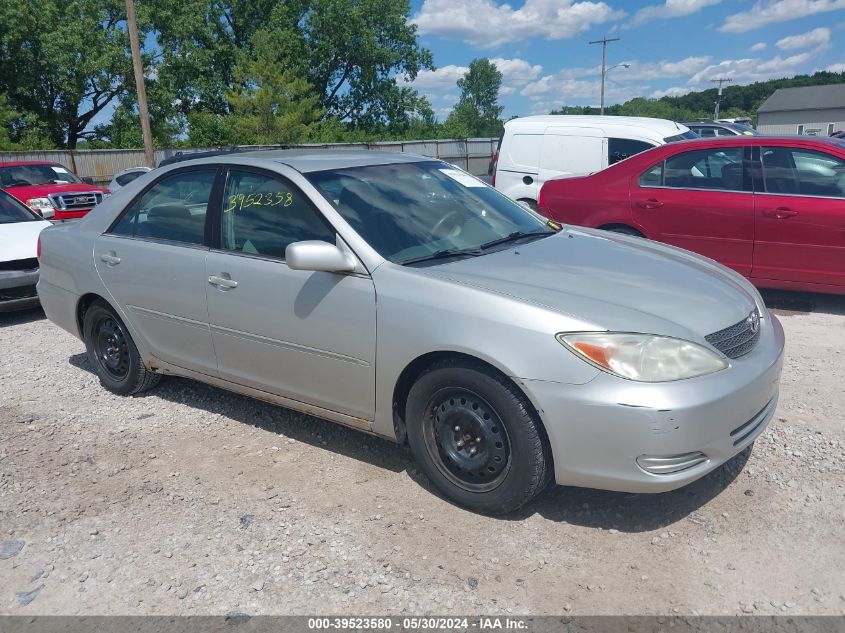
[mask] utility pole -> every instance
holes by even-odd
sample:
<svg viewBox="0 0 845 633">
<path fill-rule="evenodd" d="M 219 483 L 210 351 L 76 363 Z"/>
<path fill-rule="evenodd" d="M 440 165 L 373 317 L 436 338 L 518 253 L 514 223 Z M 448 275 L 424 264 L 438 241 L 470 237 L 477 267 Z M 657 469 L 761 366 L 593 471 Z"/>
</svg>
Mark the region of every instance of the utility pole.
<svg viewBox="0 0 845 633">
<path fill-rule="evenodd" d="M 718 84 L 718 93 L 717 98 L 715 103 L 714 120 L 718 120 L 723 89 L 723 83 L 727 83 L 732 82 L 732 78 L 717 78 L 710 81 Z"/>
<path fill-rule="evenodd" d="M 127 22 L 127 29 L 129 34 L 139 111 L 147 165 L 151 168 L 155 168 L 155 161 L 145 87 L 142 60 L 140 52 L 140 46 L 137 29 L 134 0 L 126 0 Z"/>
<path fill-rule="evenodd" d="M 588 42 L 591 44 L 602 44 L 602 59 L 601 82 L 600 115 L 604 115 L 605 91 L 606 61 L 606 54 L 607 44 L 610 42 L 619 41 L 620 38 L 613 38 L 609 39 L 605 37 L 600 40 Z"/>
</svg>

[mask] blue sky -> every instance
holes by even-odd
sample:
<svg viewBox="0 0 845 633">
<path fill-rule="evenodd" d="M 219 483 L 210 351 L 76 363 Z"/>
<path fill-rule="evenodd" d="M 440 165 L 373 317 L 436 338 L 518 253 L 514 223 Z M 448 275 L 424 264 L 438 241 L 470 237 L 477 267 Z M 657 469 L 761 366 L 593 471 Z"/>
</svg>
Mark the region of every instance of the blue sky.
<svg viewBox="0 0 845 633">
<path fill-rule="evenodd" d="M 455 84 L 475 57 L 490 57 L 504 74 L 500 100 L 505 107 L 504 116 L 539 114 L 563 105 L 597 105 L 599 101 L 601 46 L 587 43 L 605 36 L 621 39 L 608 45 L 608 65 L 629 64 L 630 68 L 616 67 L 607 74 L 606 103 L 619 103 L 636 96 L 674 95 L 711 87 L 710 78 L 729 77 L 739 84 L 824 70 L 845 71 L 845 0 L 514 0 L 510 3 L 493 0 L 412 0 L 412 21 L 417 25 L 421 44 L 432 51 L 437 71 L 423 71 L 411 85 L 429 97 L 438 116 L 446 116 L 460 94 Z"/>
</svg>

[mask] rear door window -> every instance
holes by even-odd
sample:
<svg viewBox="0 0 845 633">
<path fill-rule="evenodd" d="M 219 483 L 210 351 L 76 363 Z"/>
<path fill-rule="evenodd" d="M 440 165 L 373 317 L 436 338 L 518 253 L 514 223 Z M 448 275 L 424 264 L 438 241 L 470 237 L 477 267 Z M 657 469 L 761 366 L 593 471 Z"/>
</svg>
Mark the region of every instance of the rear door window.
<svg viewBox="0 0 845 633">
<path fill-rule="evenodd" d="M 609 138 L 608 143 L 608 164 L 612 165 L 636 154 L 654 147 L 653 144 L 637 140 L 621 138 Z"/>
<path fill-rule="evenodd" d="M 746 191 L 743 161 L 744 148 L 740 147 L 729 148 L 716 148 L 684 152 L 668 158 L 665 162 L 663 181 L 664 186 L 673 188 L 733 191 Z"/>
<path fill-rule="evenodd" d="M 205 168 L 179 171 L 161 179 L 148 189 L 131 204 L 109 232 L 115 235 L 199 245 L 204 244 L 206 214 L 217 172 L 217 168 Z"/>
</svg>

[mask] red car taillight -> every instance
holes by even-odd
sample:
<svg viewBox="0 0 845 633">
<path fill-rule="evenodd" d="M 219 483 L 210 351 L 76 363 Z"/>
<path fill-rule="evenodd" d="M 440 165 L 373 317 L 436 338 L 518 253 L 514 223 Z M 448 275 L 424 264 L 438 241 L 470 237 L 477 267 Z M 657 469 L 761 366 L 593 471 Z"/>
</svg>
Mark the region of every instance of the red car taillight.
<svg viewBox="0 0 845 633">
<path fill-rule="evenodd" d="M 543 215 L 548 215 L 546 212 L 546 201 L 545 184 L 540 190 L 538 197 L 537 205 L 539 210 L 545 214 Z"/>
</svg>

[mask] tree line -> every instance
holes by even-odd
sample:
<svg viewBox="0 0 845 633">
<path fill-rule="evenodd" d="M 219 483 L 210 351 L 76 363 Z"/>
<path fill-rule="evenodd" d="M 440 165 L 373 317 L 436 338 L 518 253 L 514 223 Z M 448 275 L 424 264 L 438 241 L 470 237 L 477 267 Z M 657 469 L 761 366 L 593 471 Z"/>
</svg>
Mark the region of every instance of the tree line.
<svg viewBox="0 0 845 633">
<path fill-rule="evenodd" d="M 487 60 L 476 60 L 460 83 L 461 99 L 445 122 L 438 121 L 428 100 L 409 85 L 421 70 L 434 70 L 431 52 L 419 45 L 415 26 L 408 23 L 410 0 L 135 0 L 154 144 L 206 146 L 478 136 L 499 133 L 501 109 L 496 102 L 502 74 Z M 140 147 L 142 143 L 123 0 L 0 0 L 0 149 L 22 149 L 96 147 Z M 112 108 L 110 121 L 97 123 Z"/>
<path fill-rule="evenodd" d="M 720 113 L 720 118 L 731 118 L 747 116 L 756 124 L 758 108 L 779 88 L 786 88 L 845 83 L 845 73 L 821 71 L 810 75 L 798 75 L 794 77 L 757 82 L 747 85 L 733 85 L 726 87 L 723 91 Z M 667 96 L 657 99 L 638 97 L 620 104 L 612 105 L 605 108 L 606 114 L 621 116 L 644 116 L 680 121 L 712 118 L 718 89 L 713 88 L 675 97 Z M 556 110 L 552 110 L 552 114 L 599 114 L 599 109 L 595 107 L 564 106 Z"/>
</svg>

